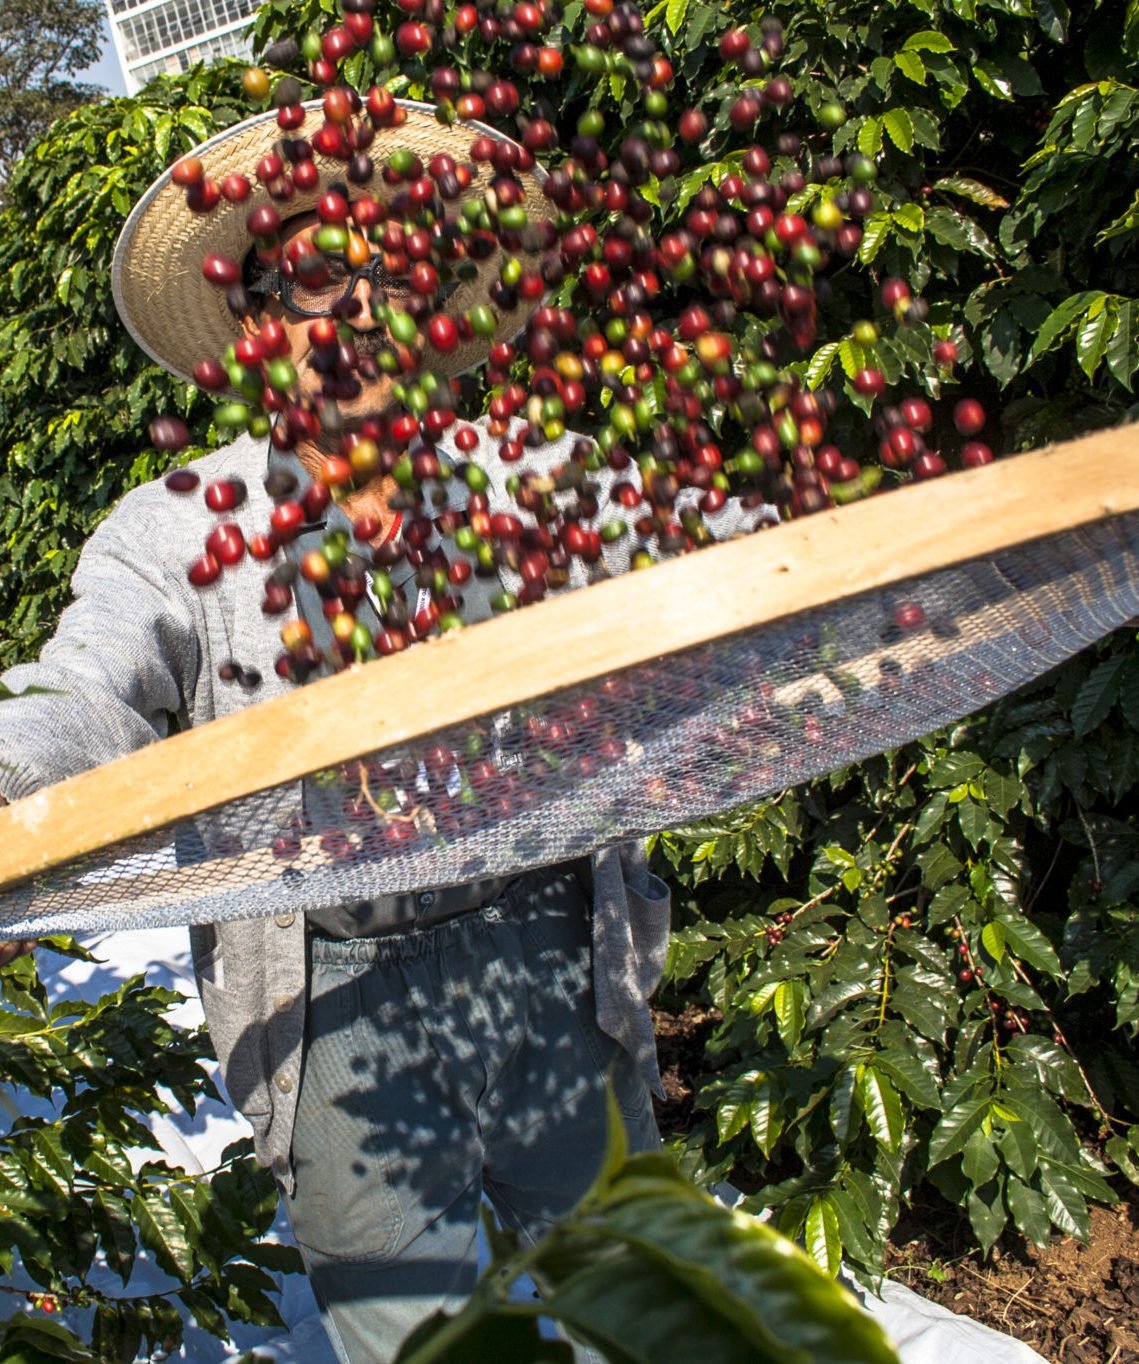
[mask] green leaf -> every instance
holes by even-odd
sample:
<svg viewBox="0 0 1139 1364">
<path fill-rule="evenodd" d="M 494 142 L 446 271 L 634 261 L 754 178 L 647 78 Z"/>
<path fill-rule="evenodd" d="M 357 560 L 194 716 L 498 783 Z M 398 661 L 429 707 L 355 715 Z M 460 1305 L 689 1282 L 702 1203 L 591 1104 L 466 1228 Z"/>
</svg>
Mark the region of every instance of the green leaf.
<svg viewBox="0 0 1139 1364">
<path fill-rule="evenodd" d="M 665 21 L 670 32 L 674 35 L 679 34 L 684 24 L 690 0 L 668 0 L 665 12 Z"/>
<path fill-rule="evenodd" d="M 882 124 L 885 131 L 898 149 L 907 153 L 912 151 L 914 143 L 914 127 L 912 119 L 906 109 L 899 107 L 890 110 L 882 116 Z"/>
<path fill-rule="evenodd" d="M 1115 331 L 1118 318 L 1114 306 L 1109 306 L 1097 315 L 1088 314 L 1078 329 L 1076 339 L 1076 350 L 1078 362 L 1089 379 L 1093 378 L 1104 358 L 1111 338 Z"/>
<path fill-rule="evenodd" d="M 1029 1124 L 1019 1121 L 1013 1121 L 1008 1123 L 998 1140 L 998 1146 L 1010 1170 L 1026 1181 L 1031 1179 L 1037 1169 L 1038 1161 L 1038 1148 L 1034 1134 Z"/>
<path fill-rule="evenodd" d="M 1084 315 L 1095 300 L 1107 297 L 1102 292 L 1086 291 L 1071 296 L 1051 311 L 1041 326 L 1031 352 L 1033 359 L 1038 358 L 1056 346 L 1074 325 L 1077 318 Z"/>
<path fill-rule="evenodd" d="M 806 1216 L 804 1231 L 807 1252 L 818 1266 L 831 1278 L 837 1277 L 841 1264 L 841 1240 L 838 1217 L 830 1195 L 824 1194 L 812 1200 Z"/>
<path fill-rule="evenodd" d="M 1006 73 L 994 62 L 982 60 L 975 63 L 972 69 L 974 77 L 981 89 L 995 98 L 1006 101 L 1012 101 L 1014 97 L 1012 82 Z"/>
<path fill-rule="evenodd" d="M 918 84 L 924 85 L 928 76 L 926 66 L 916 51 L 903 49 L 895 55 L 894 61 L 899 71 L 911 81 Z"/>
<path fill-rule="evenodd" d="M 982 930 L 981 937 L 982 945 L 987 953 L 998 963 L 1003 960 L 1006 940 L 1005 931 L 1001 922 L 994 920 L 985 924 Z"/>
<path fill-rule="evenodd" d="M 1085 1199 L 1067 1173 L 1047 1159 L 1042 1159 L 1040 1166 L 1040 1176 L 1047 1212 L 1053 1224 L 1066 1234 L 1086 1241 L 1090 1233 L 1090 1219 Z"/>
<path fill-rule="evenodd" d="M 999 1182 L 995 1182 L 984 1189 L 974 1189 L 969 1192 L 966 1202 L 966 1208 L 972 1228 L 983 1251 L 986 1255 L 1003 1230 L 1008 1220 Z"/>
<path fill-rule="evenodd" d="M 1108 1158 L 1132 1184 L 1139 1186 L 1139 1143 L 1130 1141 L 1120 1134 L 1109 1139 L 1104 1149 Z M 1133 1133 L 1137 1130 L 1132 1128 Z"/>
<path fill-rule="evenodd" d="M 187 1282 L 194 1276 L 194 1257 L 181 1222 L 157 1190 L 148 1189 L 131 1201 L 131 1212 L 143 1244 L 153 1251 L 163 1268 Z"/>
<path fill-rule="evenodd" d="M 944 885 L 933 897 L 928 910 L 930 927 L 936 927 L 952 919 L 963 912 L 971 899 L 968 888 L 958 883 Z"/>
<path fill-rule="evenodd" d="M 920 233 L 925 225 L 925 213 L 921 206 L 911 202 L 902 204 L 894 210 L 893 216 L 895 225 L 909 232 Z"/>
<path fill-rule="evenodd" d="M 940 1109 L 940 1097 L 933 1077 L 915 1056 L 899 1047 L 892 1047 L 877 1052 L 874 1063 L 876 1068 L 891 1078 L 898 1087 L 917 1105 L 932 1109 Z"/>
<path fill-rule="evenodd" d="M 898 972 L 898 982 L 893 995 L 893 1008 L 923 1036 L 936 1043 L 943 1043 L 951 1018 L 951 1011 L 947 996 L 948 987 L 942 982 L 934 980 L 932 990 L 929 972 L 918 973 L 915 968 L 904 968 Z M 908 979 L 907 974 L 912 972 L 914 979 Z"/>
<path fill-rule="evenodd" d="M 858 260 L 863 264 L 872 264 L 885 242 L 893 223 L 892 216 L 887 213 L 873 213 L 865 220 L 863 234 L 858 253 Z"/>
<path fill-rule="evenodd" d="M 806 986 L 802 980 L 781 981 L 775 993 L 774 1004 L 778 1034 L 789 1052 L 794 1050 L 801 1038 L 804 1023 Z"/>
<path fill-rule="evenodd" d="M 560 1321 L 611 1359 L 687 1364 L 696 1357 L 711 1364 L 746 1359 L 752 1364 L 787 1364 L 836 1359 L 897 1363 L 881 1332 L 804 1254 L 766 1225 L 724 1209 L 706 1197 L 663 1193 L 632 1197 L 590 1219 L 591 1254 L 575 1264 L 568 1255 L 563 1231 L 548 1268 L 538 1256 L 534 1276 L 543 1289 L 542 1311 Z"/>
<path fill-rule="evenodd" d="M 415 1329 L 402 1343 L 396 1362 L 415 1360 L 417 1364 L 481 1364 L 491 1360 L 524 1360 L 531 1364 L 572 1364 L 573 1352 L 568 1343 L 544 1338 L 537 1318 L 510 1316 L 504 1314 L 472 1316 L 465 1322 L 461 1334 L 455 1335 L 454 1319 L 439 1310 Z M 622 1354 L 613 1356 L 620 1361 L 635 1360 L 636 1356 Z"/>
<path fill-rule="evenodd" d="M 1044 33 L 1057 43 L 1067 43 L 1070 21 L 1070 15 L 1066 0 L 1036 0 L 1035 12 L 1038 24 Z"/>
<path fill-rule="evenodd" d="M 1033 1033 L 1012 1038 L 1007 1047 L 1007 1054 L 1011 1061 L 1033 1075 L 1041 1085 L 1069 1102 L 1087 1106 L 1092 1102 L 1076 1062 L 1059 1044 Z"/>
<path fill-rule="evenodd" d="M 861 1071 L 858 1081 L 858 1093 L 868 1125 L 876 1140 L 891 1150 L 898 1150 L 905 1124 L 903 1111 L 900 1099 L 890 1080 L 875 1066 L 866 1066 Z"/>
<path fill-rule="evenodd" d="M 813 390 L 822 385 L 829 375 L 839 350 L 839 342 L 830 342 L 816 351 L 807 367 L 804 377 L 807 387 Z"/>
<path fill-rule="evenodd" d="M 974 1132 L 978 1131 L 988 1116 L 990 1108 L 990 1100 L 987 1094 L 980 1097 L 970 1096 L 944 1114 L 931 1135 L 929 1146 L 929 1164 L 935 1165 L 961 1152 Z"/>
<path fill-rule="evenodd" d="M 945 34 L 934 30 L 923 30 L 909 36 L 903 45 L 903 50 L 910 51 L 924 51 L 942 54 L 950 53 L 956 50 L 955 45 Z"/>
<path fill-rule="evenodd" d="M 76 1334 L 62 1324 L 39 1316 L 30 1316 L 9 1321 L 4 1331 L 1 1357 L 5 1364 L 44 1364 L 56 1360 L 70 1361 L 74 1364 L 95 1363 L 98 1357 L 91 1353 Z"/>
<path fill-rule="evenodd" d="M 750 1070 L 731 1081 L 724 1096 L 717 1105 L 716 1117 L 719 1140 L 723 1143 L 745 1129 L 749 1120 L 751 1102 L 756 1088 L 764 1078 L 764 1071 Z"/>
<path fill-rule="evenodd" d="M 1045 1247 L 1051 1243 L 1051 1224 L 1044 1198 L 1035 1189 L 1016 1177 L 1010 1177 L 1007 1183 L 1005 1195 L 1008 1208 L 1019 1231 L 1036 1246 Z"/>
<path fill-rule="evenodd" d="M 126 1285 L 132 1273 L 136 1250 L 136 1243 L 130 1220 L 129 1210 L 124 1200 L 105 1189 L 96 1189 L 92 1196 L 92 1209 L 95 1225 L 108 1266 Z"/>
<path fill-rule="evenodd" d="M 970 1135 L 962 1151 L 962 1168 L 965 1175 L 976 1188 L 989 1182 L 997 1172 L 1000 1166 L 1000 1161 L 993 1135 L 979 1128 Z"/>
<path fill-rule="evenodd" d="M 853 379 L 856 374 L 867 366 L 867 358 L 864 349 L 850 338 L 846 338 L 839 343 L 838 350 L 839 359 L 848 378 Z"/>
<path fill-rule="evenodd" d="M 937 891 L 956 877 L 962 869 L 962 864 L 945 843 L 935 843 L 921 853 L 916 860 L 922 875 L 922 883 L 929 891 Z"/>
<path fill-rule="evenodd" d="M 1117 320 L 1114 331 L 1108 342 L 1105 354 L 1107 368 L 1114 378 L 1131 393 L 1132 379 L 1139 365 L 1139 307 L 1132 299 L 1119 299 L 1118 303 Z"/>
<path fill-rule="evenodd" d="M 840 1147 L 844 1147 L 853 1135 L 858 1121 L 858 1115 L 854 1103 L 857 1081 L 857 1069 L 852 1066 L 846 1066 L 837 1076 L 831 1092 L 828 1104 L 828 1115 L 831 1128 Z"/>
<path fill-rule="evenodd" d="M 1061 974 L 1061 965 L 1054 948 L 1038 927 L 1022 915 L 1002 913 L 999 918 L 1008 946 L 1021 959 L 1057 980 Z"/>
<path fill-rule="evenodd" d="M 857 139 L 858 150 L 865 156 L 872 159 L 876 158 L 881 152 L 883 143 L 883 126 L 882 121 L 872 116 L 866 119 L 859 131 Z"/>
<path fill-rule="evenodd" d="M 938 178 L 931 186 L 934 190 L 964 198 L 982 207 L 1004 209 L 1009 207 L 1009 202 L 1001 194 L 974 178 L 962 175 L 951 175 Z"/>
<path fill-rule="evenodd" d="M 1072 723 L 1075 736 L 1081 738 L 1089 734 L 1106 719 L 1119 694 L 1120 685 L 1127 660 L 1126 654 L 1118 653 L 1110 656 L 1098 664 L 1080 688 L 1072 708 Z"/>
<path fill-rule="evenodd" d="M 748 1108 L 748 1126 L 757 1147 L 765 1156 L 769 1156 L 778 1139 L 783 1127 L 783 1120 L 778 1107 L 775 1090 L 769 1079 L 765 1078 L 756 1087 Z"/>
<path fill-rule="evenodd" d="M 928 211 L 925 218 L 926 229 L 935 239 L 958 251 L 971 253 L 991 259 L 995 258 L 995 253 L 991 240 L 976 221 L 955 209 L 944 206 L 935 206 Z"/>
</svg>

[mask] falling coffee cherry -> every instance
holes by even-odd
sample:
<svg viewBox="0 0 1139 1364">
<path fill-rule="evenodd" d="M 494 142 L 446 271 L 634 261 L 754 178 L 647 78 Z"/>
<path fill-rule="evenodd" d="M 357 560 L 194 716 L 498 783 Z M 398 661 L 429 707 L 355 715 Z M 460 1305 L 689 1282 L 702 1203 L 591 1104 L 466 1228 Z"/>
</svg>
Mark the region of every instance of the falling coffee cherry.
<svg viewBox="0 0 1139 1364">
<path fill-rule="evenodd" d="M 181 451 L 189 444 L 190 436 L 188 427 L 182 419 L 172 416 L 163 416 L 155 419 L 148 425 L 148 434 L 152 443 L 156 449 L 174 453 Z"/>
<path fill-rule="evenodd" d="M 974 399 L 963 399 L 957 403 L 954 411 L 953 418 L 956 428 L 960 434 L 970 436 L 978 434 L 983 428 L 986 422 L 986 415 L 982 404 Z"/>
<path fill-rule="evenodd" d="M 206 587 L 214 583 L 221 574 L 222 566 L 218 559 L 212 554 L 207 552 L 192 562 L 187 571 L 187 577 L 192 586 L 199 588 Z"/>
<path fill-rule="evenodd" d="M 212 481 L 204 490 L 204 499 L 207 507 L 214 512 L 221 513 L 232 511 L 245 501 L 247 494 L 246 484 L 236 477 Z"/>
<path fill-rule="evenodd" d="M 186 494 L 195 490 L 200 485 L 200 479 L 198 474 L 188 469 L 179 469 L 173 471 L 166 476 L 164 483 L 168 490 L 177 494 Z"/>
</svg>

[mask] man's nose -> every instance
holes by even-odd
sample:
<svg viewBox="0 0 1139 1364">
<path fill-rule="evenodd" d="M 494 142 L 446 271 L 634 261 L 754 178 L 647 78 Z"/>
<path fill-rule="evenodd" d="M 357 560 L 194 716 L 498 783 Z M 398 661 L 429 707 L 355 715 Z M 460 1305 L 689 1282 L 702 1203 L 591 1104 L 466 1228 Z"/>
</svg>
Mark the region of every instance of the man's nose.
<svg viewBox="0 0 1139 1364">
<path fill-rule="evenodd" d="M 356 282 L 351 294 L 351 298 L 360 304 L 359 310 L 350 319 L 352 327 L 358 331 L 369 331 L 374 329 L 378 324 L 374 318 L 371 310 L 372 298 L 372 285 L 369 277 L 365 276 Z"/>
</svg>

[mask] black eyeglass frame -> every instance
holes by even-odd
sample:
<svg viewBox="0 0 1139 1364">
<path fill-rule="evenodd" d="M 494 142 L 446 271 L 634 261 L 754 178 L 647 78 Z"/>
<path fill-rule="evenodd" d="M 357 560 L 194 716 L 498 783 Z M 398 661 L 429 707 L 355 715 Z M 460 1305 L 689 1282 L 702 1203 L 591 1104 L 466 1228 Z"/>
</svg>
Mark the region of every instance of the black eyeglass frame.
<svg viewBox="0 0 1139 1364">
<path fill-rule="evenodd" d="M 368 279 L 373 289 L 380 288 L 389 293 L 396 291 L 401 298 L 409 292 L 406 280 L 392 278 L 385 269 L 382 255 L 374 254 L 367 265 L 350 268 L 344 290 L 323 310 L 314 310 L 295 303 L 293 292 L 296 283 L 277 268 L 258 267 L 251 285 L 252 291 L 272 294 L 279 298 L 284 307 L 298 316 L 312 319 L 335 316 L 336 309 L 354 293 L 361 280 Z M 437 295 L 437 304 L 443 304 L 459 286 L 460 281 L 452 280 L 442 284 Z M 325 253 L 326 258 L 348 267 L 347 259 L 338 253 Z"/>
<path fill-rule="evenodd" d="M 293 293 L 295 282 L 277 268 L 259 267 L 251 284 L 252 291 L 272 294 L 279 298 L 284 307 L 298 316 L 315 319 L 334 316 L 338 306 L 351 297 L 361 280 L 368 279 L 373 289 L 380 287 L 392 292 L 393 281 L 384 268 L 382 255 L 374 254 L 367 265 L 349 268 L 346 258 L 339 254 L 325 253 L 327 259 L 335 261 L 350 269 L 343 291 L 324 309 L 316 310 L 302 306 L 295 302 Z M 401 293 L 407 293 L 406 281 L 395 282 L 402 286 Z"/>
</svg>

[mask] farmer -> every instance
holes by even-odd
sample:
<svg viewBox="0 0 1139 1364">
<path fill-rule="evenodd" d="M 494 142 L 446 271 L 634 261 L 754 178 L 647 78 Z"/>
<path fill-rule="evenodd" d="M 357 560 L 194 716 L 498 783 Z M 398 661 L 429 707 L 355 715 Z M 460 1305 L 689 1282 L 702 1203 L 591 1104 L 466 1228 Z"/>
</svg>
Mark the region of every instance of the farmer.
<svg viewBox="0 0 1139 1364">
<path fill-rule="evenodd" d="M 518 876 L 349 904 L 306 916 L 292 914 L 191 928 L 194 963 L 205 1013 L 228 1092 L 253 1127 L 258 1157 L 275 1173 L 330 1336 L 343 1361 L 387 1360 L 418 1322 L 467 1296 L 476 1278 L 476 1231 L 482 1195 L 529 1241 L 575 1204 L 600 1168 L 606 1135 L 606 1077 L 612 1081 L 634 1151 L 659 1143 L 649 1095 L 659 1084 L 646 999 L 659 980 L 668 933 L 669 895 L 634 845 Z M 260 609 L 262 570 L 248 559 L 206 592 L 191 587 L 185 571 L 213 522 L 199 498 L 174 497 L 159 481 L 131 491 L 95 531 L 74 574 L 72 602 L 38 662 L 9 670 L 2 681 L 15 692 L 44 688 L 0 707 L 0 795 L 9 801 L 165 736 L 173 725 L 203 724 L 288 688 L 274 671 L 281 621 Z M 307 331 L 315 318 L 336 314 L 350 326 L 359 355 L 375 352 L 381 331 L 370 310 L 374 288 L 400 289 L 371 261 L 304 292 L 263 267 L 249 270 L 250 313 L 238 318 L 200 270 L 205 254 L 244 251 L 246 214 L 269 197 L 258 183 L 247 203 L 191 215 L 167 172 L 145 195 L 123 230 L 114 264 L 115 297 L 126 325 L 148 353 L 178 376 L 275 318 L 287 331 L 302 393 L 321 390 Z M 191 466 L 204 483 L 238 479 L 249 495 L 230 515 L 249 537 L 275 505 L 266 489 L 317 471 L 327 450 L 312 438 L 286 452 L 248 434 Z M 229 129 L 196 152 L 215 181 L 268 155 L 281 132 L 271 114 Z M 388 482 L 377 475 L 288 547 L 295 563 L 330 530 L 372 515 L 379 544 L 392 532 Z M 398 141 L 425 157 L 441 151 L 465 160 L 472 135 L 409 106 Z M 390 379 L 367 365 L 357 392 L 343 391 L 338 409 L 347 428 L 388 407 Z M 317 156 L 324 184 L 294 197 L 280 235 L 284 247 L 315 228 L 314 206 L 343 166 Z M 332 647 L 318 595 L 298 578 L 296 605 L 319 647 Z M 484 424 L 477 449 L 465 455 L 491 472 L 491 494 L 504 496 L 505 470 Z M 469 307 L 492 275 L 495 261 L 451 300 L 456 311 Z M 487 615 L 490 587 L 472 578 L 464 615 Z M 462 347 L 454 364 L 475 364 L 495 338 Z M 570 436 L 537 453 L 552 464 L 568 457 Z M 533 303 L 504 318 L 499 335 L 517 332 Z M 238 664 L 241 686 L 218 675 L 225 663 Z M 312 110 L 297 136 L 310 135 L 320 120 Z M 33 944 L 0 947 L 2 961 Z"/>
</svg>

